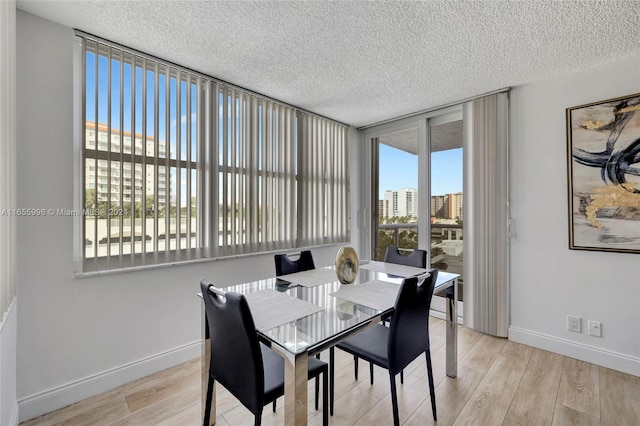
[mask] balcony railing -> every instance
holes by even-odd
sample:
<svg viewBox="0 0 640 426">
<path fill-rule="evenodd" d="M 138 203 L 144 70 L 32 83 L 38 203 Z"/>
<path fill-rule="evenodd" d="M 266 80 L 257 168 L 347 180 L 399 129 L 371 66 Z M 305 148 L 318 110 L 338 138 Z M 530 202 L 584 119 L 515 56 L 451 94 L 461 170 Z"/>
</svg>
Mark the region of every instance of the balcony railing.
<svg viewBox="0 0 640 426">
<path fill-rule="evenodd" d="M 429 255 L 431 259 L 431 265 L 440 269 L 460 274 L 462 282 L 463 249 L 462 244 L 463 238 L 463 224 L 443 224 L 435 223 L 431 225 L 430 246 Z M 401 223 L 399 224 L 378 224 L 378 236 L 375 259 L 383 261 L 387 246 L 396 246 L 401 251 L 410 251 L 417 248 L 418 223 Z"/>
</svg>

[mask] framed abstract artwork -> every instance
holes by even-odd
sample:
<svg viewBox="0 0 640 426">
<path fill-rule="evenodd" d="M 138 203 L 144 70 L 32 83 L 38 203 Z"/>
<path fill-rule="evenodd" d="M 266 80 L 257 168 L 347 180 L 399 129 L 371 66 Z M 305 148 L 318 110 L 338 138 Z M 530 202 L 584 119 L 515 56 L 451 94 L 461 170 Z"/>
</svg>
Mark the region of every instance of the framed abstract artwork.
<svg viewBox="0 0 640 426">
<path fill-rule="evenodd" d="M 640 253 L 640 93 L 623 97 L 572 107 L 566 109 L 569 206 L 569 249 Z"/>
</svg>

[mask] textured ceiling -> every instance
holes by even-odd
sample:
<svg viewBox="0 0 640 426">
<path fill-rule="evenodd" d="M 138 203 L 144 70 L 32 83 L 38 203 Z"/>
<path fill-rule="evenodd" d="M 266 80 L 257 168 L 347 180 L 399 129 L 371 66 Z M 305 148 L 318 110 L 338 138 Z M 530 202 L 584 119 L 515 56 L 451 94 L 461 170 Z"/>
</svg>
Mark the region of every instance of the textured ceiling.
<svg viewBox="0 0 640 426">
<path fill-rule="evenodd" d="M 269 1 L 238 2 L 234 1 L 18 1 L 18 8 L 73 28 L 77 28 L 297 106 L 358 127 L 449 103 L 505 87 L 518 85 L 640 54 L 640 3 L 633 1 L 426 1 L 422 2 L 392 1 L 309 1 L 305 2 Z"/>
</svg>

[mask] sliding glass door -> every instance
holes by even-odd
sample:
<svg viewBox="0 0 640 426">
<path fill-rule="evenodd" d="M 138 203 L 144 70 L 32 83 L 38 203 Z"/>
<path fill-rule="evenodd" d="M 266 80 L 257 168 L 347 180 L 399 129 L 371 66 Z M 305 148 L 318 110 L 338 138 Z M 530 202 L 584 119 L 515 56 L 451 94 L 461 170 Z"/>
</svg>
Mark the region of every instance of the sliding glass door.
<svg viewBox="0 0 640 426">
<path fill-rule="evenodd" d="M 496 336 L 507 336 L 508 320 L 508 267 L 509 243 L 508 180 L 508 91 L 488 95 L 453 106 L 372 127 L 366 129 L 364 155 L 371 168 L 371 183 L 364 182 L 363 206 L 371 206 L 372 217 L 364 225 L 363 251 L 378 259 L 384 255 L 385 245 L 394 244 L 406 249 L 418 248 L 428 250 L 431 266 L 461 275 L 460 300 L 464 293 L 464 322 L 466 326 Z M 417 215 L 402 214 L 408 198 L 399 191 L 402 187 L 412 188 L 415 181 L 405 176 L 414 176 L 417 163 Z M 442 297 L 434 297 L 430 308 L 444 312 L 446 304 Z M 458 314 L 463 315 L 462 302 L 458 301 Z M 364 208 L 363 217 L 367 218 L 368 210 Z"/>
<path fill-rule="evenodd" d="M 372 242 L 373 248 L 372 257 L 377 260 L 383 260 L 387 246 L 394 246 L 399 247 L 401 251 L 409 251 L 418 248 L 419 220 L 420 213 L 418 191 L 418 153 L 419 149 L 418 126 L 409 126 L 380 135 L 374 139 L 374 156 L 377 160 L 377 166 L 374 166 L 373 192 L 376 196 L 372 208 L 374 212 L 372 226 L 374 238 Z"/>
<path fill-rule="evenodd" d="M 366 138 L 371 144 L 371 237 L 370 242 L 371 258 L 382 261 L 387 246 L 394 245 L 407 252 L 417 248 L 427 250 L 429 265 L 447 271 L 462 274 L 463 266 L 463 217 L 462 210 L 464 202 L 463 185 L 463 154 L 462 107 L 448 108 L 448 110 L 373 128 L 367 131 Z M 431 306 L 435 310 L 445 312 L 445 300 L 436 296 Z M 461 315 L 462 307 L 459 303 L 458 311 Z"/>
<path fill-rule="evenodd" d="M 464 231 L 463 208 L 464 203 L 463 180 L 463 122 L 461 113 L 455 113 L 432 118 L 428 120 L 429 172 L 430 177 L 429 216 L 430 220 L 429 245 L 429 255 L 432 267 L 462 275 L 459 283 L 464 283 L 463 268 L 464 254 L 463 249 Z M 446 306 L 443 294 L 436 294 L 431 305 L 434 310 L 444 312 Z M 459 298 L 458 313 L 462 317 L 462 285 L 459 289 Z"/>
</svg>

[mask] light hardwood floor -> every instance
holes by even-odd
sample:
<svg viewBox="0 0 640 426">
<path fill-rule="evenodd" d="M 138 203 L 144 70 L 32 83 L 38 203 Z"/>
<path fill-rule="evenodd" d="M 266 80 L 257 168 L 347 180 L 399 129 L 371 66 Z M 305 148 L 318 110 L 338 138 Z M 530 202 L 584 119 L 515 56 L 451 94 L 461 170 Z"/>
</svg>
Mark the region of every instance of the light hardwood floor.
<svg viewBox="0 0 640 426">
<path fill-rule="evenodd" d="M 445 377 L 445 321 L 431 318 L 430 328 L 439 425 L 583 425 L 640 425 L 640 378 L 541 350 L 481 334 L 459 326 L 458 378 L 452 379 Z M 108 392 L 95 396 L 22 424 L 26 426 L 57 425 L 158 425 L 164 426 L 198 425 L 202 422 L 200 400 L 200 358 L 127 384 Z M 335 412 L 329 423 L 335 425 L 392 425 L 392 417 L 388 376 L 385 370 L 375 368 L 375 385 L 370 385 L 367 363 L 361 363 L 358 382 L 354 380 L 352 357 L 336 350 L 336 391 Z M 405 385 L 398 384 L 400 420 L 403 425 L 433 425 L 424 357 L 419 357 L 405 372 Z M 217 425 L 253 425 L 252 415 L 225 390 L 218 386 L 217 409 Z M 265 407 L 263 422 L 264 426 L 284 424 L 282 397 L 274 414 L 269 406 Z M 313 387 L 310 381 L 309 394 L 309 424 L 315 426 L 322 424 L 321 412 L 313 410 Z"/>
</svg>

